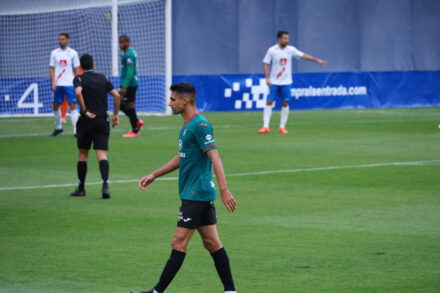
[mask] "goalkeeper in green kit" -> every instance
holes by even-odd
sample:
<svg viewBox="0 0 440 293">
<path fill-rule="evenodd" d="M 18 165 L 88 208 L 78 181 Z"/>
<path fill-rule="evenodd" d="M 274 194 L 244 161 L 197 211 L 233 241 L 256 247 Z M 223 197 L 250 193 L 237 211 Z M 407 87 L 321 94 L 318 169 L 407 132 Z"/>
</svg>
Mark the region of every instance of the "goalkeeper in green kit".
<svg viewBox="0 0 440 293">
<path fill-rule="evenodd" d="M 132 129 L 131 131 L 123 135 L 124 138 L 137 137 L 141 128 L 144 124 L 143 120 L 138 119 L 135 108 L 136 93 L 139 83 L 136 75 L 137 55 L 136 51 L 130 46 L 130 40 L 128 36 L 124 35 L 119 37 L 119 46 L 122 51 L 121 60 L 121 76 L 120 95 L 122 100 L 120 108 L 129 118 Z"/>
</svg>

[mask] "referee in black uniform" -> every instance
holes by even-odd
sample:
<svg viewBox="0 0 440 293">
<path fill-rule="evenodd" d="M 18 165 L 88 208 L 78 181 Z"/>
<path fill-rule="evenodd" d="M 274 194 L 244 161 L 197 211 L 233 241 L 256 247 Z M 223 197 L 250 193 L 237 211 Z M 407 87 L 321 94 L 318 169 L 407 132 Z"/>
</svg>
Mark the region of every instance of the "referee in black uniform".
<svg viewBox="0 0 440 293">
<path fill-rule="evenodd" d="M 108 183 L 109 173 L 109 164 L 107 158 L 108 145 L 110 132 L 109 121 L 107 114 L 108 107 L 107 102 L 107 93 L 110 93 L 114 98 L 114 107 L 112 121 L 113 127 L 119 124 L 119 117 L 120 95 L 111 82 L 102 74 L 93 72 L 94 64 L 93 59 L 91 55 L 86 54 L 81 56 L 80 61 L 80 65 L 84 71 L 83 75 L 76 76 L 73 81 L 76 96 L 81 109 L 81 116 L 77 123 L 77 144 L 79 151 L 79 156 L 77 168 L 79 184 L 77 189 L 70 194 L 73 196 L 86 196 L 84 185 L 87 171 L 87 165 L 88 153 L 92 144 L 96 152 L 100 171 L 103 182 L 102 191 L 102 198 L 106 199 L 110 198 Z"/>
</svg>

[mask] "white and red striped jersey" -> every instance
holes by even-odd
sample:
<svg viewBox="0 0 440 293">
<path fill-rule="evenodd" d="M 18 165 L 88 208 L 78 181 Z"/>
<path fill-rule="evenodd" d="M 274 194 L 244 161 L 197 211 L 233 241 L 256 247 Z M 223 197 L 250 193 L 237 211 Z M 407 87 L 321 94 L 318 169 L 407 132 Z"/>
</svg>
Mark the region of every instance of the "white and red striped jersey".
<svg viewBox="0 0 440 293">
<path fill-rule="evenodd" d="M 51 52 L 50 61 L 49 65 L 55 67 L 55 77 L 57 86 L 73 86 L 74 73 L 73 68 L 80 66 L 80 64 L 77 52 L 73 49 L 67 46 L 66 49 L 57 48 Z"/>
<path fill-rule="evenodd" d="M 277 44 L 269 48 L 262 62 L 271 65 L 270 74 L 270 78 L 271 84 L 278 85 L 287 85 L 292 84 L 292 57 L 295 57 L 297 59 L 301 58 L 305 54 L 293 46 L 287 46 L 282 49 Z"/>
</svg>

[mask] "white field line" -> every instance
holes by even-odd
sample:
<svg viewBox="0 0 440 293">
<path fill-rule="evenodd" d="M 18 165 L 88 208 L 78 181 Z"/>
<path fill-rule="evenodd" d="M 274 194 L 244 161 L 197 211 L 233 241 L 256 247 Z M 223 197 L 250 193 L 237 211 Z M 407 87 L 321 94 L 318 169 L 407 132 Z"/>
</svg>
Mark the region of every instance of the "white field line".
<svg viewBox="0 0 440 293">
<path fill-rule="evenodd" d="M 44 136 L 50 137 L 51 132 L 50 130 L 47 132 L 42 132 L 44 133 L 39 132 L 35 133 L 28 133 L 8 134 L 0 135 L 0 138 L 6 138 L 23 137 Z M 157 127 L 143 127 L 143 129 L 148 131 L 175 130 L 179 130 L 181 126 L 159 126 Z M 253 125 L 221 125 L 214 127 L 217 128 L 230 128 L 237 127 L 256 126 L 254 127 L 260 126 L 260 124 L 257 124 Z M 112 129 L 111 132 L 125 132 L 129 130 L 127 129 L 123 129 L 119 128 L 117 129 Z M 66 135 L 64 134 L 71 135 L 72 130 L 68 129 L 67 131 L 60 135 Z"/>
<path fill-rule="evenodd" d="M 392 120 L 363 120 L 341 121 L 329 121 L 307 122 L 294 122 L 289 125 L 293 127 L 296 125 L 307 125 L 318 124 L 316 125 L 325 124 L 364 124 L 391 123 L 400 123 L 417 122 L 421 122 L 436 121 L 433 117 L 432 119 Z M 50 129 L 46 132 L 26 133 L 6 134 L 0 135 L 0 139 L 3 138 L 28 137 L 45 136 L 49 137 L 51 133 Z M 262 124 L 238 124 L 234 125 L 218 125 L 214 127 L 217 129 L 229 128 L 244 127 L 260 127 Z M 156 131 L 159 130 L 176 130 L 180 129 L 180 126 L 160 126 L 156 127 L 143 127 L 144 130 Z M 112 132 L 125 132 L 129 130 L 119 128 L 117 129 L 112 129 L 111 133 Z M 71 129 L 69 128 L 64 134 L 71 135 Z M 435 122 L 433 128 L 437 128 L 437 124 Z"/>
<path fill-rule="evenodd" d="M 383 163 L 367 164 L 353 165 L 341 166 L 333 166 L 312 168 L 296 169 L 274 170 L 254 172 L 238 173 L 225 175 L 228 177 L 249 176 L 273 174 L 305 172 L 322 171 L 343 169 L 362 168 L 382 167 L 389 166 L 398 166 L 421 165 L 427 165 L 440 163 L 440 160 L 431 160 L 427 161 L 420 161 L 398 162 Z M 29 186 L 3 187 L 0 187 L 0 191 L 17 190 L 42 189 L 45 188 L 55 188 L 77 186 L 77 184 L 71 183 L 66 184 L 43 185 Z M 139 179 L 130 179 L 128 180 L 116 180 L 108 181 L 111 183 L 131 183 L 138 182 Z M 166 177 L 162 178 L 159 178 L 155 181 L 174 181 L 178 180 L 178 177 Z M 102 182 L 90 182 L 86 185 L 95 185 L 102 184 Z"/>
</svg>

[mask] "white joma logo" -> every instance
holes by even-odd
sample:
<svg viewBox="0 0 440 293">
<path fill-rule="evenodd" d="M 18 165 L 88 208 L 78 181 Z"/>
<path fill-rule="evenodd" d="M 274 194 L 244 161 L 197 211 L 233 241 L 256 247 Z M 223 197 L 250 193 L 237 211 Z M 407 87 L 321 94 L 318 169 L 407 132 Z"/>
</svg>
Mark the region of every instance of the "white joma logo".
<svg viewBox="0 0 440 293">
<path fill-rule="evenodd" d="M 185 218 L 187 219 L 183 218 L 181 219 L 185 222 L 188 222 L 192 220 L 191 218 Z"/>
</svg>

